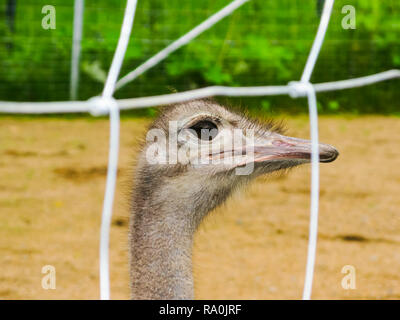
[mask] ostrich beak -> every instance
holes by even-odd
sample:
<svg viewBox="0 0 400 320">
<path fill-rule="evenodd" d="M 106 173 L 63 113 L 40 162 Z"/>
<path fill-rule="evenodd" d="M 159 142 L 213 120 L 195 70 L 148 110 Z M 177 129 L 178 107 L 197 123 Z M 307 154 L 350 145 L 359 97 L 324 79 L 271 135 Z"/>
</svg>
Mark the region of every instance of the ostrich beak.
<svg viewBox="0 0 400 320">
<path fill-rule="evenodd" d="M 266 139 L 259 140 L 254 147 L 254 162 L 261 162 L 273 160 L 303 160 L 307 162 L 311 160 L 311 141 L 290 137 L 282 136 L 284 135 L 274 134 Z M 339 153 L 336 148 L 330 145 L 321 143 L 319 146 L 319 161 L 325 163 L 334 161 L 338 157 Z"/>
</svg>

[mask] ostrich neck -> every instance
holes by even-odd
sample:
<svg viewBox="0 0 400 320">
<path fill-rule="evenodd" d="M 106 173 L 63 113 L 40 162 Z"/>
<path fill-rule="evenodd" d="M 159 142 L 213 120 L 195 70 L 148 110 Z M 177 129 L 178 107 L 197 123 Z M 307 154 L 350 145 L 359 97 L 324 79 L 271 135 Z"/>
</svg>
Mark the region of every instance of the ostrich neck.
<svg viewBox="0 0 400 320">
<path fill-rule="evenodd" d="M 151 207 L 144 206 L 135 210 L 131 227 L 131 267 L 132 299 L 194 299 L 192 268 L 192 249 L 193 235 L 196 228 L 187 223 L 185 219 L 190 213 L 188 212 L 169 212 L 164 208 L 159 208 L 155 213 Z"/>
<path fill-rule="evenodd" d="M 133 196 L 130 237 L 131 267 L 131 290 L 133 299 L 194 299 L 192 267 L 192 248 L 194 235 L 204 216 L 225 201 L 232 190 L 232 185 L 216 175 L 214 180 L 206 176 L 179 176 L 175 178 L 166 178 L 161 175 L 151 175 L 143 171 L 139 178 Z"/>
</svg>

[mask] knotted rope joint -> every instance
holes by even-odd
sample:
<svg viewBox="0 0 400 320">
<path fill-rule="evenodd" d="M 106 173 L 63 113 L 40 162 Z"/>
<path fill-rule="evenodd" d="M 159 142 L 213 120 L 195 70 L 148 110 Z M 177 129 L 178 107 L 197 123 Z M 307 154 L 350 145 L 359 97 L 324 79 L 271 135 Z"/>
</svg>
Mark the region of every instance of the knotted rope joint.
<svg viewBox="0 0 400 320">
<path fill-rule="evenodd" d="M 309 92 L 314 90 L 313 84 L 309 82 L 297 81 L 292 81 L 288 83 L 290 97 L 295 98 L 304 97 L 308 96 Z"/>
<path fill-rule="evenodd" d="M 88 100 L 90 104 L 90 114 L 94 116 L 100 116 L 109 114 L 111 108 L 118 108 L 118 103 L 116 99 L 112 97 L 96 96 Z"/>
</svg>

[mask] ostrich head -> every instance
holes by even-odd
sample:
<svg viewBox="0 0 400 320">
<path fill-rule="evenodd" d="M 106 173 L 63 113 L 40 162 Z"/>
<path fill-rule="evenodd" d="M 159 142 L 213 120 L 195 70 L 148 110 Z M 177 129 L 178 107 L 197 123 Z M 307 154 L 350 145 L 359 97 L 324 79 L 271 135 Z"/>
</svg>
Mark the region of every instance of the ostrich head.
<svg viewBox="0 0 400 320">
<path fill-rule="evenodd" d="M 165 108 L 158 119 L 153 123 L 147 135 L 147 140 L 140 157 L 139 166 L 139 177 L 148 183 L 148 187 L 158 190 L 158 196 L 165 195 L 165 200 L 180 197 L 183 203 L 193 203 L 197 207 L 196 216 L 200 218 L 227 197 L 233 190 L 260 175 L 310 162 L 311 156 L 311 144 L 309 140 L 304 140 L 283 135 L 282 126 L 271 121 L 261 122 L 232 111 L 211 100 L 196 100 L 190 102 Z M 319 156 L 321 162 L 332 162 L 338 157 L 338 151 L 333 147 L 326 144 L 319 144 Z"/>
<path fill-rule="evenodd" d="M 149 129 L 145 143 L 139 157 L 132 203 L 131 244 L 133 293 L 134 297 L 151 298 L 193 298 L 191 274 L 191 245 L 194 233 L 202 219 L 207 213 L 225 201 L 232 192 L 258 176 L 279 170 L 293 167 L 311 161 L 311 141 L 284 136 L 280 126 L 270 122 L 259 122 L 228 109 L 211 100 L 196 100 L 165 108 Z M 339 152 L 331 145 L 319 144 L 319 156 L 321 162 L 331 162 L 337 158 Z"/>
</svg>

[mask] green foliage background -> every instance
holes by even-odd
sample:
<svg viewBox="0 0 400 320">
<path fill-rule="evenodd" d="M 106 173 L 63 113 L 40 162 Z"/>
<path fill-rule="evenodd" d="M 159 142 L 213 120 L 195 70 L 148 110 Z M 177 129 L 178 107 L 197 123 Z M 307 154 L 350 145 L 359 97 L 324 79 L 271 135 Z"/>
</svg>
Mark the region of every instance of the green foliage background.
<svg viewBox="0 0 400 320">
<path fill-rule="evenodd" d="M 285 84 L 292 80 L 299 79 L 319 23 L 317 0 L 252 0 L 229 17 L 220 22 L 188 45 L 173 54 L 165 61 L 118 92 L 115 96 L 123 98 L 171 92 L 171 88 L 181 91 L 215 84 L 237 86 Z M 11 32 L 4 15 L 7 0 L 0 3 L 0 100 L 41 101 L 68 100 L 73 12 L 73 0 L 17 0 L 15 32 Z M 325 43 L 312 78 L 313 82 L 331 81 L 366 75 L 394 68 L 400 68 L 400 0 L 337 0 Z M 132 37 L 122 71 L 125 74 L 228 3 L 228 0 L 139 0 Z M 86 99 L 101 92 L 102 82 L 110 64 L 118 38 L 126 1 L 120 0 L 85 0 L 84 37 L 82 45 L 79 98 Z M 319 108 L 322 113 L 350 112 L 355 113 L 400 113 L 399 79 L 364 88 L 319 94 Z M 240 103 L 263 112 L 307 112 L 305 104 L 287 97 L 269 97 L 265 98 L 241 98 Z M 55 30 L 45 30 L 41 27 L 42 7 L 49 4 L 54 5 L 56 9 L 57 24 Z M 341 12 L 342 6 L 351 4 L 356 8 L 356 30 L 344 30 L 340 24 L 344 16 Z"/>
</svg>

